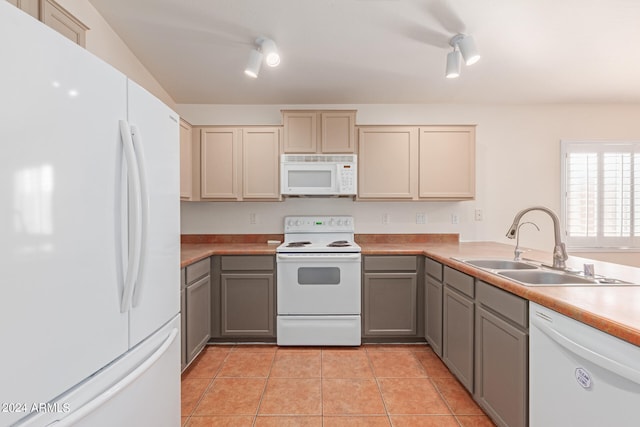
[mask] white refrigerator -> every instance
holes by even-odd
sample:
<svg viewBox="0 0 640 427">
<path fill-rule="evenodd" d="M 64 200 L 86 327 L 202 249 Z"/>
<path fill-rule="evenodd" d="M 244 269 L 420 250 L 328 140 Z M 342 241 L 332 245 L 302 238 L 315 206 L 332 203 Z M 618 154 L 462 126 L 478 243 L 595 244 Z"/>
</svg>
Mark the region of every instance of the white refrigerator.
<svg viewBox="0 0 640 427">
<path fill-rule="evenodd" d="M 89 426 L 176 426 L 180 424 L 179 202 L 179 119 L 176 113 L 117 70 L 6 2 L 0 0 L 0 184 L 0 426 L 84 425 Z"/>
</svg>

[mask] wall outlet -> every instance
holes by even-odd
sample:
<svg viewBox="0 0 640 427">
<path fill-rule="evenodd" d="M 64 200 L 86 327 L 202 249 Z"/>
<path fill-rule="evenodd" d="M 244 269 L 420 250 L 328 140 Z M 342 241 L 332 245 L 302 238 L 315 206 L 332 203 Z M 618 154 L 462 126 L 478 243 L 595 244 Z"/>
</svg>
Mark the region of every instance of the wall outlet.
<svg viewBox="0 0 640 427">
<path fill-rule="evenodd" d="M 422 212 L 418 212 L 420 213 L 416 213 L 416 224 L 426 224 L 426 213 Z"/>
<path fill-rule="evenodd" d="M 250 213 L 249 216 L 249 220 L 250 224 L 256 224 L 257 222 L 257 214 L 255 213 Z"/>
<path fill-rule="evenodd" d="M 382 216 L 382 224 L 388 224 L 389 222 L 389 214 L 387 213 L 383 213 Z"/>
<path fill-rule="evenodd" d="M 457 213 L 452 213 L 451 216 L 451 223 L 454 224 L 459 224 L 459 217 Z"/>
<path fill-rule="evenodd" d="M 475 209 L 475 221 L 482 221 L 483 219 L 483 213 L 482 209 Z"/>
</svg>

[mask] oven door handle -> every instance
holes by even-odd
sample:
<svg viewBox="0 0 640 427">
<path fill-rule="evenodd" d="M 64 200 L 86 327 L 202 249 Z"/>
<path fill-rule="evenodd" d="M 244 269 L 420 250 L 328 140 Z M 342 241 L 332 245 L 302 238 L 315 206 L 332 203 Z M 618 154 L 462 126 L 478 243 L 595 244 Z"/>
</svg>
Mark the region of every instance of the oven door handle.
<svg viewBox="0 0 640 427">
<path fill-rule="evenodd" d="M 324 255 L 305 254 L 303 255 L 279 254 L 277 256 L 278 259 L 285 260 L 289 260 L 304 261 L 311 260 L 334 261 L 338 261 L 357 260 L 361 259 L 361 253 L 354 253 L 352 254 L 344 254 L 328 256 Z"/>
</svg>

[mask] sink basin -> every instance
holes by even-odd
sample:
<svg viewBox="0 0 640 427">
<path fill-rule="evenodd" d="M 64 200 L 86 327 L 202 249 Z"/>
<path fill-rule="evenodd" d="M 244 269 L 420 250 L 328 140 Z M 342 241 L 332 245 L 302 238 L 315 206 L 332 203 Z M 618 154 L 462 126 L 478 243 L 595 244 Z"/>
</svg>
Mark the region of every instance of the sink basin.
<svg viewBox="0 0 640 427">
<path fill-rule="evenodd" d="M 573 275 L 543 270 L 536 270 L 532 271 L 528 270 L 501 271 L 497 274 L 530 286 L 572 286 L 599 285 L 596 280 L 579 277 Z"/>
<path fill-rule="evenodd" d="M 496 259 L 475 259 L 473 260 L 464 260 L 465 263 L 472 265 L 476 267 L 481 268 L 496 270 L 534 270 L 538 268 L 533 265 L 523 262 L 510 260 Z"/>
</svg>

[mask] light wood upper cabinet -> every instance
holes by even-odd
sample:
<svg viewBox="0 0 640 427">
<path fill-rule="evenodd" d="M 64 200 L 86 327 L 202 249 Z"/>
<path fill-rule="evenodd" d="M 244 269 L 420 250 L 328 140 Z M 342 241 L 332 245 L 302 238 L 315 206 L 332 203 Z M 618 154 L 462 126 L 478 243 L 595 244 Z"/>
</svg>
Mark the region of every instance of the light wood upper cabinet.
<svg viewBox="0 0 640 427">
<path fill-rule="evenodd" d="M 475 126 L 424 126 L 420 127 L 398 126 L 386 127 L 359 127 L 359 157 L 358 161 L 359 177 L 358 200 L 467 200 L 475 198 Z"/>
<path fill-rule="evenodd" d="M 341 110 L 304 110 L 300 111 L 287 110 L 282 111 L 284 132 L 283 141 L 283 152 L 288 153 L 356 153 L 356 142 L 355 121 L 356 113 L 353 109 L 345 111 Z"/>
<path fill-rule="evenodd" d="M 201 129 L 200 155 L 201 159 L 201 199 L 215 199 L 236 200 L 240 198 L 239 184 L 241 163 L 240 158 L 241 147 L 240 142 L 241 130 L 237 128 Z"/>
<path fill-rule="evenodd" d="M 317 150 L 317 128 L 318 114 L 314 111 L 283 111 L 284 147 L 284 153 L 315 153 Z"/>
<path fill-rule="evenodd" d="M 86 32 L 88 28 L 68 11 L 63 8 L 53 0 L 41 0 L 41 11 L 40 20 L 47 25 L 82 47 L 86 47 Z"/>
<path fill-rule="evenodd" d="M 355 111 L 328 111 L 320 113 L 321 131 L 321 152 L 326 153 L 355 153 L 356 149 L 355 115 Z"/>
<path fill-rule="evenodd" d="M 12 4 L 35 18 L 40 20 L 40 0 L 8 0 L 9 3 Z"/>
<path fill-rule="evenodd" d="M 192 156 L 193 156 L 192 143 L 192 127 L 189 123 L 182 119 L 180 121 L 180 196 L 181 200 L 191 200 L 193 195 L 193 185 L 192 181 L 193 177 Z"/>
<path fill-rule="evenodd" d="M 420 128 L 419 147 L 419 197 L 434 199 L 473 199 L 475 195 L 475 126 L 432 126 Z"/>
<path fill-rule="evenodd" d="M 90 29 L 73 15 L 53 0 L 8 0 L 9 2 L 63 35 L 82 47 L 86 47 L 86 32 Z"/>
<path fill-rule="evenodd" d="M 198 171 L 194 167 L 194 174 L 199 174 L 200 194 L 199 200 L 239 201 L 244 200 L 281 200 L 279 182 L 279 160 L 281 127 L 249 127 L 245 128 L 225 127 L 202 127 L 200 131 L 200 140 L 199 149 L 200 167 Z"/>
<path fill-rule="evenodd" d="M 243 160 L 243 199 L 280 199 L 279 157 L 280 147 L 280 128 L 267 127 L 265 128 L 246 128 L 242 130 Z"/>
<path fill-rule="evenodd" d="M 360 127 L 359 132 L 358 178 L 359 182 L 358 199 L 415 199 L 417 195 L 417 179 L 418 127 L 389 127 Z"/>
</svg>

